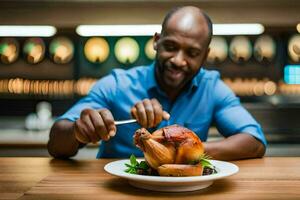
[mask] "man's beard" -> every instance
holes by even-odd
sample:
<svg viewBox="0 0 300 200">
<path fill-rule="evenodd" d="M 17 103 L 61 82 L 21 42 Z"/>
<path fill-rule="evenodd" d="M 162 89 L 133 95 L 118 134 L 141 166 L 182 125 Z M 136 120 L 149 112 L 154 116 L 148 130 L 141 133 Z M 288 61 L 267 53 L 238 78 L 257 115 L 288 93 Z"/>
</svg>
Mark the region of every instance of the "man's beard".
<svg viewBox="0 0 300 200">
<path fill-rule="evenodd" d="M 186 70 L 184 70 L 179 67 L 173 65 L 163 64 L 158 64 L 158 75 L 160 79 L 160 80 L 164 86 L 165 87 L 172 89 L 179 89 L 183 87 L 190 80 L 187 80 L 187 75 Z"/>
</svg>

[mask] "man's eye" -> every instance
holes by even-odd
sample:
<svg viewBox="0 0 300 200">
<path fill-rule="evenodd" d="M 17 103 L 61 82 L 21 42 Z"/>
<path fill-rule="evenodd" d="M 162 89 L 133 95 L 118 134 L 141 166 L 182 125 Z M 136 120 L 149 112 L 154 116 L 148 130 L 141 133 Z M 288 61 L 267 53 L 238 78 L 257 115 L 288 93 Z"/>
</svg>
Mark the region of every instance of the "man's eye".
<svg viewBox="0 0 300 200">
<path fill-rule="evenodd" d="M 196 57 L 200 54 L 199 51 L 189 51 L 188 54 L 190 57 Z"/>
<path fill-rule="evenodd" d="M 172 51 L 176 50 L 176 47 L 173 45 L 164 45 L 165 49 L 168 51 Z"/>
</svg>

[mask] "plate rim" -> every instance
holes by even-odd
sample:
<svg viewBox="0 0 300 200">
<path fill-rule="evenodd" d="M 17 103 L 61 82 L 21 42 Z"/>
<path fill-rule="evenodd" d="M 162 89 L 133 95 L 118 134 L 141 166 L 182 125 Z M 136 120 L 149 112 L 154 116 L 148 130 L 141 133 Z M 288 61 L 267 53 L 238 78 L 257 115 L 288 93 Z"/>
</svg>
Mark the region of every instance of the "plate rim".
<svg viewBox="0 0 300 200">
<path fill-rule="evenodd" d="M 218 173 L 210 175 L 200 176 L 175 177 L 161 176 L 154 176 L 144 175 L 130 174 L 125 172 L 124 170 L 117 173 L 116 172 L 111 170 L 111 167 L 118 164 L 123 164 L 125 169 L 125 163 L 130 163 L 130 159 L 122 159 L 114 161 L 108 163 L 104 166 L 104 170 L 110 174 L 112 175 L 130 180 L 148 182 L 154 182 L 175 183 L 189 183 L 196 182 L 211 181 L 231 176 L 239 172 L 239 167 L 235 164 L 230 162 L 217 160 L 210 160 L 215 167 L 220 170 L 224 170 L 226 168 L 222 168 L 223 165 L 231 167 L 231 170 L 227 171 L 227 173 Z M 143 161 L 145 160 L 139 157 L 138 162 Z"/>
</svg>

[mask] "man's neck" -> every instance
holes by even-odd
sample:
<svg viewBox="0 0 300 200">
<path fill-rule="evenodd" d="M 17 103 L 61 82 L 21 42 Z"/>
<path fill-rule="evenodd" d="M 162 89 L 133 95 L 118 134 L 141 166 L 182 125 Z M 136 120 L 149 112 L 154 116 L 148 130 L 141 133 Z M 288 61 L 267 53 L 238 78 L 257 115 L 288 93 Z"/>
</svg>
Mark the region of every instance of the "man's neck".
<svg viewBox="0 0 300 200">
<path fill-rule="evenodd" d="M 169 88 L 165 89 L 162 87 L 161 87 L 162 89 L 166 94 L 172 103 L 173 102 L 174 102 L 179 95 L 181 90 L 177 88 L 176 89 L 172 88 Z"/>
</svg>

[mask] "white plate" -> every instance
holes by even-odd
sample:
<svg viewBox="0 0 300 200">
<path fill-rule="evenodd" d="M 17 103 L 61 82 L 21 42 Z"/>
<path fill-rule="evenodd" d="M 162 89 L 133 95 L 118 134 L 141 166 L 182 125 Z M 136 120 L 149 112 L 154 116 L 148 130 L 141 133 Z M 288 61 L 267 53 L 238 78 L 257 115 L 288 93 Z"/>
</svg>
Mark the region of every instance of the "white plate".
<svg viewBox="0 0 300 200">
<path fill-rule="evenodd" d="M 111 162 L 105 165 L 104 170 L 113 175 L 127 179 L 130 184 L 136 187 L 156 191 L 177 192 L 192 191 L 202 189 L 210 186 L 213 182 L 215 180 L 230 176 L 238 172 L 239 168 L 234 164 L 228 162 L 213 160 L 210 161 L 216 168 L 217 172 L 216 174 L 201 176 L 179 177 L 150 176 L 144 175 L 129 174 L 124 171 L 127 168 L 124 163 L 130 163 L 130 159 L 122 160 Z M 143 159 L 138 159 L 139 163 Z"/>
</svg>

